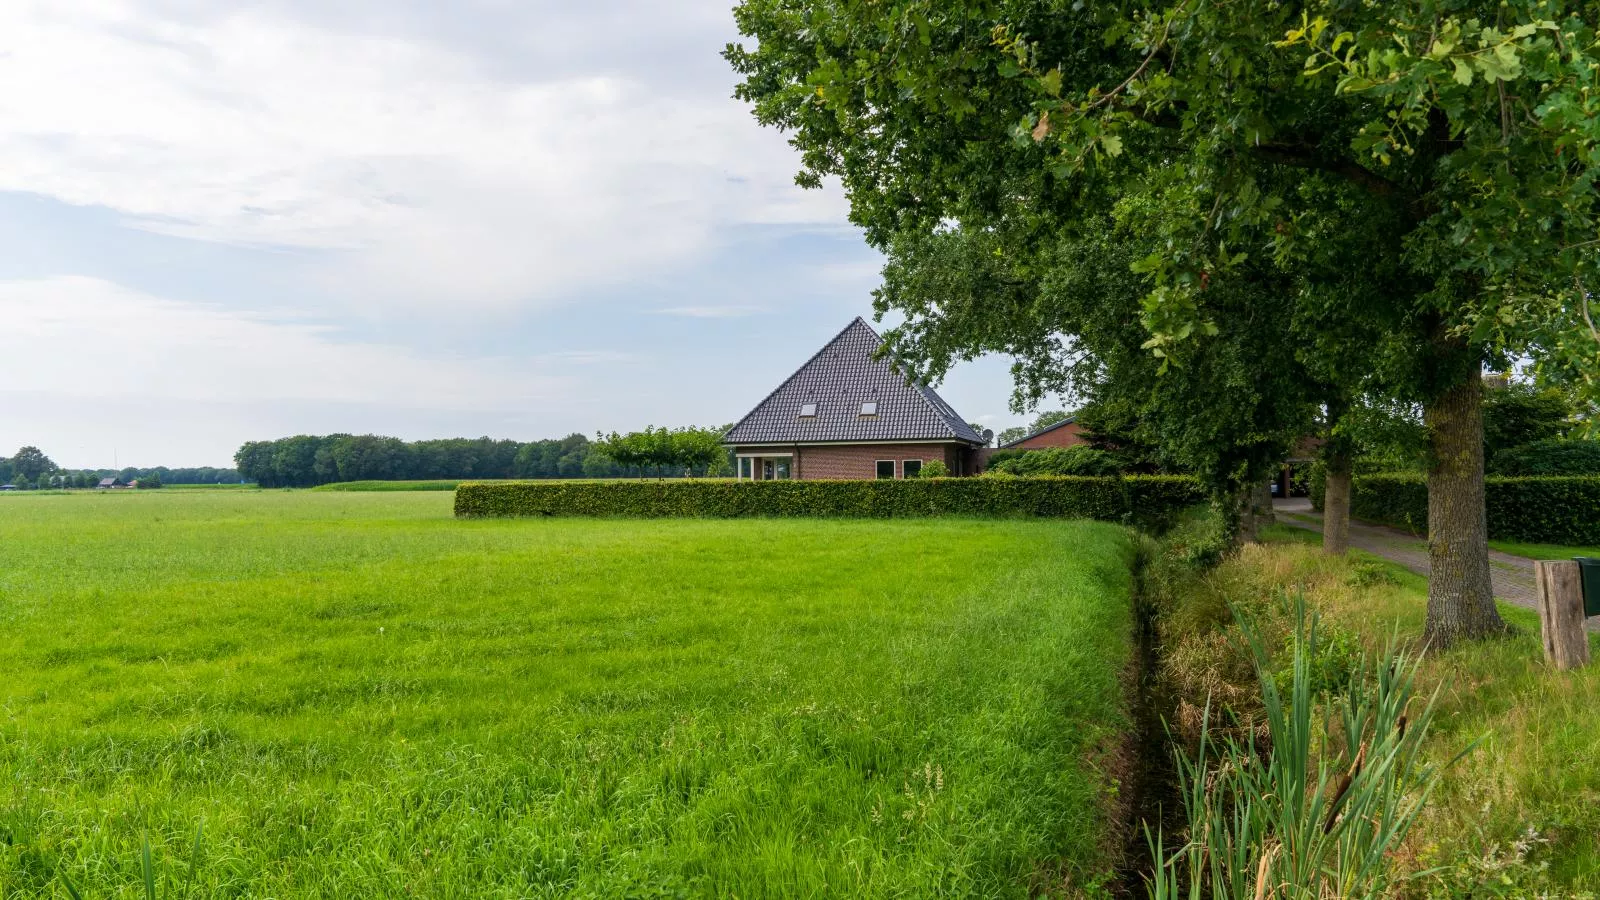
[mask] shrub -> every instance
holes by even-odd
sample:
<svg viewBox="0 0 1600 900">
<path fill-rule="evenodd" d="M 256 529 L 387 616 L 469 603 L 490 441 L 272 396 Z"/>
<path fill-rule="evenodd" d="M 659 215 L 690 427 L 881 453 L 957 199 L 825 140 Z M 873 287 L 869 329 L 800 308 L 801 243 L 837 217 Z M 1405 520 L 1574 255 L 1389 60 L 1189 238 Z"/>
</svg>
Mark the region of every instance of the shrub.
<svg viewBox="0 0 1600 900">
<path fill-rule="evenodd" d="M 943 461 L 935 459 L 927 462 L 921 467 L 918 477 L 925 478 L 936 478 L 949 477 L 950 473 L 948 468 Z"/>
<path fill-rule="evenodd" d="M 1054 448 L 1024 452 L 996 463 L 992 456 L 988 472 L 1000 472 L 1021 476 L 1051 475 L 1062 476 L 1113 476 L 1120 473 L 1120 466 L 1114 457 L 1104 451 L 1081 445 L 1067 448 Z"/>
<path fill-rule="evenodd" d="M 1600 440 L 1555 440 L 1540 441 L 1500 451 L 1491 460 L 1490 470 L 1495 474 L 1509 476 L 1573 476 L 1600 475 Z"/>
<path fill-rule="evenodd" d="M 1589 545 L 1600 543 L 1600 477 L 1491 477 L 1486 480 L 1488 529 L 1490 538 L 1538 543 Z M 1395 525 L 1426 534 L 1428 510 L 1426 480 L 1418 475 L 1371 475 L 1353 479 L 1351 516 Z"/>
<path fill-rule="evenodd" d="M 1015 459 L 1032 451 L 1017 449 L 1001 449 L 994 452 L 988 456 L 987 465 L 991 471 L 997 466 L 999 466 L 1009 460 Z"/>
<path fill-rule="evenodd" d="M 472 483 L 460 485 L 454 498 L 457 517 L 579 516 L 653 518 L 822 517 L 883 518 L 957 515 L 1086 518 L 1127 523 L 1157 531 L 1168 527 L 1184 509 L 1205 499 L 1197 481 L 1168 475 L 1125 478 L 959 478 L 859 481 Z"/>
</svg>

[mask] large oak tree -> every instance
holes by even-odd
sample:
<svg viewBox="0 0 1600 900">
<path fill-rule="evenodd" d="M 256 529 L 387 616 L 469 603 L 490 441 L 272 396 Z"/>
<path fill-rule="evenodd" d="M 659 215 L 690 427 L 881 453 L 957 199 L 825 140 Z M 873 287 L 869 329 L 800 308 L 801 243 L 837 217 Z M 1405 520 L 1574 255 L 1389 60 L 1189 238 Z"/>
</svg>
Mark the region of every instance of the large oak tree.
<svg viewBox="0 0 1600 900">
<path fill-rule="evenodd" d="M 742 31 L 757 43 L 727 49 L 760 121 L 789 131 L 803 158 L 802 184 L 837 175 L 870 242 L 888 252 L 943 233 L 963 233 L 1026 266 L 1063 241 L 1087 241 L 1117 217 L 1149 252 L 1134 261 L 1145 349 L 1163 361 L 1205 356 L 1207 341 L 1251 342 L 1222 332 L 1240 326 L 1238 282 L 1271 283 L 1267 265 L 1292 282 L 1282 320 L 1320 331 L 1285 332 L 1306 375 L 1322 378 L 1333 411 L 1352 396 L 1347 350 L 1361 334 L 1363 386 L 1423 404 L 1430 441 L 1430 588 L 1427 636 L 1435 647 L 1502 629 L 1491 595 L 1484 518 L 1481 369 L 1516 354 L 1534 354 L 1547 374 L 1595 389 L 1600 373 L 1600 342 L 1586 304 L 1600 246 L 1594 178 L 1600 171 L 1600 98 L 1592 2 L 1278 2 L 1274 0 L 1084 3 L 1067 0 L 745 0 L 735 12 Z M 1058 347 L 1086 324 L 1038 318 L 1033 347 Z M 920 335 L 938 334 L 945 347 L 985 348 L 984 338 L 926 327 L 945 315 L 923 309 Z M 1106 303 L 1090 316 L 1129 315 L 1122 304 Z M 902 340 L 903 352 L 934 345 Z"/>
</svg>

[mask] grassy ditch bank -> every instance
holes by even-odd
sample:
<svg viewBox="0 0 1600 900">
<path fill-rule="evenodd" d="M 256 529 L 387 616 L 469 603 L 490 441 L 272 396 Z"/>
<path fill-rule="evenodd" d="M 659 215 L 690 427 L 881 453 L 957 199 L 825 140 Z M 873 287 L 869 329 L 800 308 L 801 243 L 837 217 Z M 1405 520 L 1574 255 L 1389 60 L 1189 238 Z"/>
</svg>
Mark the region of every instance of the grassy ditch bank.
<svg viewBox="0 0 1600 900">
<path fill-rule="evenodd" d="M 1411 716 L 1434 696 L 1432 727 L 1418 746 L 1421 763 L 1438 768 L 1439 778 L 1407 834 L 1386 856 L 1396 878 L 1381 896 L 1428 898 L 1484 897 L 1591 897 L 1600 880 L 1600 696 L 1600 665 L 1568 674 L 1549 670 L 1543 662 L 1535 614 L 1503 604 L 1501 612 L 1519 631 L 1506 639 L 1466 645 L 1422 658 L 1416 663 Z M 1266 531 L 1267 539 L 1205 571 L 1173 565 L 1145 577 L 1160 597 L 1160 671 L 1170 698 L 1166 716 L 1183 751 L 1191 754 L 1201 729 L 1225 722 L 1247 733 L 1261 733 L 1269 712 L 1240 618 L 1252 623 L 1264 648 L 1270 685 L 1285 692 L 1294 680 L 1295 596 L 1320 619 L 1320 647 L 1308 675 L 1314 683 L 1347 691 L 1342 680 L 1393 641 L 1404 651 L 1414 648 L 1422 633 L 1426 604 L 1426 581 L 1392 564 L 1358 553 L 1342 559 L 1324 556 L 1306 532 L 1281 527 Z M 1168 558 L 1182 558 L 1184 531 L 1180 529 Z M 1206 554 L 1203 540 L 1189 550 Z"/>
</svg>

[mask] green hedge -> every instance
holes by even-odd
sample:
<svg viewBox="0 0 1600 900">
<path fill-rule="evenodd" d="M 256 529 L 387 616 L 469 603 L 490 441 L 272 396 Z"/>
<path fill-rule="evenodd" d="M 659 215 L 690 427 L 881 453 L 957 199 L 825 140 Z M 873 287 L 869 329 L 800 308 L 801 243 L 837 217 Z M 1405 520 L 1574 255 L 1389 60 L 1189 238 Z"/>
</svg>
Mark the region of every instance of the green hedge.
<svg viewBox="0 0 1600 900">
<path fill-rule="evenodd" d="M 1157 531 L 1170 525 L 1182 510 L 1206 498 L 1193 479 L 1170 476 L 1144 476 L 1128 478 L 950 478 L 860 481 L 663 481 L 588 483 L 466 483 L 456 489 L 455 510 L 457 517 L 573 516 L 658 518 L 817 517 L 1027 516 L 1087 518 L 1130 523 Z"/>
<path fill-rule="evenodd" d="M 1488 529 L 1490 538 L 1535 543 L 1586 545 L 1600 544 L 1600 477 L 1490 477 L 1486 479 Z M 1427 528 L 1427 492 L 1425 479 L 1418 475 L 1369 475 L 1353 479 L 1351 513 L 1354 518 L 1390 523 L 1425 535 Z"/>
</svg>

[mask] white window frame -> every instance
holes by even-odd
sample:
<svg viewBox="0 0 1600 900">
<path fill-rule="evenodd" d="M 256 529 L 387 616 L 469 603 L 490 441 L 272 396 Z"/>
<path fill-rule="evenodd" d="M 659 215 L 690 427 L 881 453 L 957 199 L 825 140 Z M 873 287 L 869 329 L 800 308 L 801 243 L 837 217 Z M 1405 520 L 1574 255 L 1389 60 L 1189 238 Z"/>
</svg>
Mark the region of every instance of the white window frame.
<svg viewBox="0 0 1600 900">
<path fill-rule="evenodd" d="M 875 460 L 875 480 L 895 480 L 900 477 L 898 472 L 897 461 L 893 459 L 888 459 L 884 460 Z M 884 463 L 888 463 L 891 467 L 891 473 L 888 478 L 884 478 L 879 472 L 878 466 Z"/>
<path fill-rule="evenodd" d="M 905 467 L 907 463 L 916 463 L 918 475 L 920 475 L 920 469 L 924 466 L 926 461 L 922 459 L 909 459 L 901 461 L 901 470 L 903 479 L 912 477 L 907 471 Z"/>
<path fill-rule="evenodd" d="M 751 476 L 748 480 L 755 481 L 762 480 L 754 477 L 757 470 L 755 460 L 762 459 L 788 457 L 790 466 L 790 480 L 796 480 L 795 452 L 781 452 L 769 453 L 753 452 L 753 453 L 736 453 L 736 481 L 746 481 L 743 470 L 744 460 L 751 459 Z"/>
</svg>

